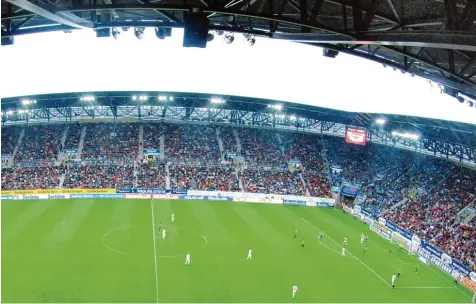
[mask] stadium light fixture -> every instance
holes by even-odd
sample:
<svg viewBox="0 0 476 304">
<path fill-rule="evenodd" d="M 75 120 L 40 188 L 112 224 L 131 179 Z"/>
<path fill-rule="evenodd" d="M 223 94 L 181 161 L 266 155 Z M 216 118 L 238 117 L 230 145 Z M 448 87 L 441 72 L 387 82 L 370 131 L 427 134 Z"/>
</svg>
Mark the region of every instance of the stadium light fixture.
<svg viewBox="0 0 476 304">
<path fill-rule="evenodd" d="M 256 41 L 255 37 L 249 34 L 244 34 L 244 37 L 249 45 L 252 46 L 254 45 Z"/>
<path fill-rule="evenodd" d="M 207 42 L 209 42 L 213 41 L 215 36 L 214 36 L 213 32 L 209 32 L 207 35 Z"/>
<path fill-rule="evenodd" d="M 225 37 L 223 38 L 226 44 L 230 44 L 233 43 L 234 39 L 234 38 L 233 34 L 229 33 L 227 33 L 223 36 Z"/>
<path fill-rule="evenodd" d="M 145 28 L 141 27 L 134 27 L 134 33 L 137 39 L 142 39 L 144 34 Z"/>
<path fill-rule="evenodd" d="M 395 131 L 394 130 L 391 134 L 396 137 L 400 137 L 409 139 L 413 140 L 417 140 L 421 137 L 417 134 L 407 133 Z"/>
<path fill-rule="evenodd" d="M 80 99 L 81 101 L 86 102 L 93 102 L 95 101 L 95 97 L 91 95 L 85 95 L 87 96 L 82 96 Z"/>
<path fill-rule="evenodd" d="M 148 96 L 146 95 L 133 95 L 132 98 L 133 101 L 146 101 L 148 100 Z"/>
<path fill-rule="evenodd" d="M 273 105 L 268 105 L 268 108 L 271 108 L 278 111 L 281 111 L 283 107 L 281 104 L 277 104 Z"/>
<path fill-rule="evenodd" d="M 5 113 L 8 115 L 12 115 L 13 113 L 14 112 L 10 110 Z"/>
<path fill-rule="evenodd" d="M 293 122 L 294 121 L 297 119 L 296 116 L 290 116 L 290 118 Z"/>
<path fill-rule="evenodd" d="M 157 97 L 159 101 L 173 101 L 174 99 L 174 97 L 172 96 L 160 95 Z"/>
<path fill-rule="evenodd" d="M 115 40 L 119 40 L 118 39 L 120 35 L 120 31 L 116 28 L 112 28 L 112 35 Z"/>
<path fill-rule="evenodd" d="M 36 104 L 36 100 L 28 99 L 24 99 L 20 102 L 22 102 L 22 105 L 26 106 L 34 104 Z"/>
<path fill-rule="evenodd" d="M 211 103 L 216 104 L 224 104 L 225 102 L 226 101 L 221 98 L 215 97 L 214 97 L 212 98 L 211 99 Z"/>
<path fill-rule="evenodd" d="M 386 123 L 386 119 L 382 118 L 379 118 L 375 120 L 376 124 L 380 125 L 384 125 Z"/>
</svg>

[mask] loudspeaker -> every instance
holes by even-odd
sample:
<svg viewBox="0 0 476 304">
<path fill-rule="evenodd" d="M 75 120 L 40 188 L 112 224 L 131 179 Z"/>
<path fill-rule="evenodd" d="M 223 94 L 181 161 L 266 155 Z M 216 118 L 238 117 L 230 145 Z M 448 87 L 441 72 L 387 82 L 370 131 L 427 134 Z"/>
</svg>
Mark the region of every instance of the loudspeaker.
<svg viewBox="0 0 476 304">
<path fill-rule="evenodd" d="M 14 37 L 2 37 L 1 40 L 1 44 L 2 46 L 13 45 L 14 43 Z"/>
<path fill-rule="evenodd" d="M 96 32 L 96 37 L 99 38 L 110 37 L 111 35 L 111 28 L 104 28 L 100 29 L 97 29 Z"/>
<path fill-rule="evenodd" d="M 206 14 L 198 13 L 186 13 L 184 16 L 184 32 L 183 47 L 189 47 L 206 48 L 208 31 L 209 29 L 209 21 Z"/>
<path fill-rule="evenodd" d="M 325 57 L 334 58 L 339 54 L 339 52 L 334 50 L 325 48 L 324 50 L 323 48 L 323 54 Z"/>
</svg>

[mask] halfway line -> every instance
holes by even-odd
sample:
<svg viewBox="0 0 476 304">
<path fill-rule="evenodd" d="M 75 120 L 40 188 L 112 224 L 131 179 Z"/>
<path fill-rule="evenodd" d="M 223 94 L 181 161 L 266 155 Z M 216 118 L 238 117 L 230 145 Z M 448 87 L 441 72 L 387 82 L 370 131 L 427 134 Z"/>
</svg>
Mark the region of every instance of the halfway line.
<svg viewBox="0 0 476 304">
<path fill-rule="evenodd" d="M 157 262 L 156 245 L 155 226 L 155 220 L 154 213 L 153 202 L 151 199 L 150 204 L 151 208 L 152 224 L 153 237 L 154 253 L 154 259 L 155 271 L 156 291 L 156 302 L 159 303 L 159 299 L 158 280 Z"/>
</svg>

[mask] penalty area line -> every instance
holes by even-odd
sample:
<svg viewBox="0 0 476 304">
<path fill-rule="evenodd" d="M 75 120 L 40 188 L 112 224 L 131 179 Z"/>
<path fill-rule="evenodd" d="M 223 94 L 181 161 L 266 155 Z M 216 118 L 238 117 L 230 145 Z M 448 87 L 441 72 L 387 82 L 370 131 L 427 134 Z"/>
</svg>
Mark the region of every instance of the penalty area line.
<svg viewBox="0 0 476 304">
<path fill-rule="evenodd" d="M 385 284 L 389 287 L 391 287 L 391 285 L 377 273 L 367 265 L 359 259 L 349 251 L 347 251 L 351 256 L 368 269 L 380 279 Z M 313 227 L 318 231 L 323 233 L 332 241 L 339 246 L 341 247 L 343 247 L 323 231 L 307 220 L 308 219 L 302 218 L 303 220 Z"/>
</svg>

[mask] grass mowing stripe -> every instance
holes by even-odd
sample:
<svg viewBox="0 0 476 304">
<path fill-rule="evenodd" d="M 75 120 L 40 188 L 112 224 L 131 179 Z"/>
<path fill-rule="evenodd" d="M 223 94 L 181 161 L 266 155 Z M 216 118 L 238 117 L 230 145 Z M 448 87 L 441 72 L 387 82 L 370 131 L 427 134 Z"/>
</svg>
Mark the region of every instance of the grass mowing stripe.
<svg viewBox="0 0 476 304">
<path fill-rule="evenodd" d="M 154 257 L 155 274 L 156 288 L 156 302 L 159 303 L 159 297 L 158 280 L 157 261 L 156 244 L 155 225 L 155 221 L 153 204 L 153 200 L 151 199 L 150 203 L 151 209 L 152 225 L 153 239 L 153 243 L 154 249 L 153 247 Z"/>
<path fill-rule="evenodd" d="M 351 255 L 360 263 L 367 268 L 373 273 L 388 286 L 391 287 L 391 285 L 377 273 L 363 262 L 350 252 L 348 250 L 347 252 Z M 326 234 L 325 232 L 320 229 L 304 218 L 303 219 L 304 221 L 308 223 L 312 226 L 317 230 Z M 328 235 L 327 234 L 327 238 L 328 238 L 332 241 L 339 246 L 340 246 L 339 244 Z"/>
</svg>

